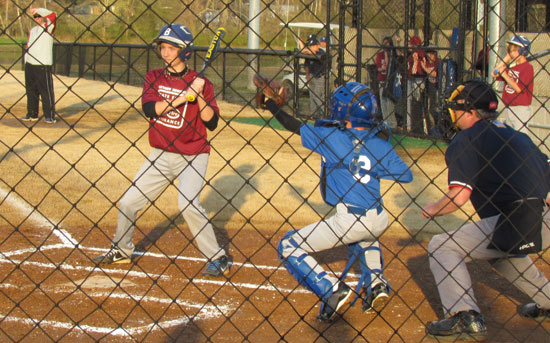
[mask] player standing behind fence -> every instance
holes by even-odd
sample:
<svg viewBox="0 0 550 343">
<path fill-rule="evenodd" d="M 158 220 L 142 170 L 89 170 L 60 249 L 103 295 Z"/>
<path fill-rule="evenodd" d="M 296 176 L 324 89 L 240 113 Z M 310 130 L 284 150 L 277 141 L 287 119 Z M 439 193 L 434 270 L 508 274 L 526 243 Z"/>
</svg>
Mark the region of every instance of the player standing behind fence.
<svg viewBox="0 0 550 343">
<path fill-rule="evenodd" d="M 391 37 L 384 37 L 383 39 L 382 46 L 383 50 L 376 54 L 377 78 L 379 89 L 380 108 L 381 110 L 383 120 L 391 129 L 395 129 L 397 127 L 397 123 L 394 111 L 394 106 L 392 100 L 387 95 L 388 87 L 386 87 L 386 82 L 394 79 L 389 79 L 387 74 L 390 69 L 390 63 L 396 62 L 391 58 L 394 53 L 393 48 L 393 42 Z"/>
<path fill-rule="evenodd" d="M 336 214 L 299 230 L 292 230 L 283 237 L 278 247 L 279 256 L 287 270 L 302 284 L 317 295 L 322 302 L 319 319 L 325 321 L 333 319 L 339 309 L 351 294 L 350 288 L 344 282 L 345 275 L 355 260 L 359 260 L 362 276 L 357 288 L 357 294 L 363 293 L 363 311 L 380 311 L 389 297 L 390 287 L 383 274 L 383 261 L 378 239 L 389 225 L 388 214 L 384 211 L 380 190 L 380 179 L 408 182 L 412 181 L 412 174 L 409 168 L 394 151 L 392 145 L 386 140 L 390 137 L 386 126 L 374 120 L 377 109 L 376 97 L 367 86 L 354 82 L 349 82 L 334 90 L 330 102 L 330 120 L 318 119 L 314 125 L 302 123 L 280 109 L 272 99 L 266 102 L 267 107 L 285 128 L 301 136 L 303 146 L 322 155 L 321 192 L 326 203 L 336 207 Z M 348 245 L 351 259 L 340 280 L 326 272 L 310 254 L 344 245 Z M 268 99 L 273 95 L 264 93 Z"/>
<path fill-rule="evenodd" d="M 150 118 L 149 141 L 153 150 L 133 181 L 132 185 L 121 200 L 117 231 L 113 240 L 111 250 L 106 254 L 94 258 L 95 262 L 105 264 L 130 262 L 134 247 L 132 240 L 137 213 L 149 202 L 156 200 L 160 193 L 177 178 L 179 182 L 178 187 L 178 206 L 191 231 L 200 251 L 210 261 L 203 275 L 209 276 L 219 276 L 229 271 L 230 262 L 223 249 L 219 247 L 211 224 L 204 209 L 200 205 L 199 200 L 206 173 L 210 149 L 207 139 L 207 128 L 211 131 L 217 127 L 219 111 L 212 84 L 207 79 L 199 78 L 197 73 L 186 65 L 186 61 L 191 57 L 193 46 L 193 35 L 184 25 L 170 24 L 163 27 L 154 42 L 158 45 L 160 54 L 166 65 L 165 69 L 152 70 L 146 74 L 142 99 L 142 107 L 146 116 Z M 186 96 L 191 93 L 196 95 L 196 102 L 188 103 Z"/>
<path fill-rule="evenodd" d="M 550 285 L 547 279 L 536 267 L 527 254 L 539 252 L 550 245 L 550 229 L 542 223 L 543 203 L 550 198 L 550 169 L 546 158 L 527 136 L 495 120 L 498 99 L 494 91 L 485 83 L 478 81 L 470 81 L 457 86 L 448 100 L 449 111 L 454 124 L 460 129 L 446 151 L 446 161 L 448 168 L 449 190 L 439 201 L 427 204 L 423 209 L 422 216 L 429 218 L 455 212 L 470 199 L 481 220 L 467 223 L 455 231 L 434 236 L 428 246 L 430 266 L 438 289 L 446 319 L 429 323 L 426 328 L 427 334 L 441 342 L 483 341 L 487 339 L 486 327 L 475 298 L 466 263 L 473 260 L 487 260 L 498 272 L 535 302 L 518 308 L 521 316 L 538 320 L 550 319 Z"/>
<path fill-rule="evenodd" d="M 37 121 L 39 110 L 39 98 L 41 98 L 45 122 L 49 124 L 55 123 L 55 103 L 52 73 L 53 57 L 53 35 L 56 25 L 56 13 L 44 8 L 33 8 L 29 11 L 37 25 L 30 30 L 24 58 L 25 64 L 25 82 L 27 98 L 27 115 L 21 118 L 24 121 Z"/>
<path fill-rule="evenodd" d="M 326 54 L 326 50 L 321 49 L 320 43 L 316 35 L 310 34 L 307 41 L 307 45 L 304 44 L 300 38 L 298 41 L 301 53 L 315 56 L 319 59 L 306 59 L 304 66 L 306 73 L 306 77 L 308 84 L 310 100 L 310 115 L 313 117 L 319 117 L 324 107 L 325 91 L 325 81 L 324 77 L 326 73 L 325 66 Z"/>
<path fill-rule="evenodd" d="M 530 107 L 532 102 L 534 83 L 534 72 L 533 67 L 526 59 L 530 51 L 530 42 L 526 37 L 519 35 L 514 35 L 507 43 L 507 54 L 503 60 L 497 66 L 491 75 L 506 83 L 503 90 L 502 100 L 506 106 L 505 112 L 507 124 L 517 130 L 526 133 L 530 132 L 527 127 L 528 122 L 531 118 L 531 111 Z"/>
</svg>

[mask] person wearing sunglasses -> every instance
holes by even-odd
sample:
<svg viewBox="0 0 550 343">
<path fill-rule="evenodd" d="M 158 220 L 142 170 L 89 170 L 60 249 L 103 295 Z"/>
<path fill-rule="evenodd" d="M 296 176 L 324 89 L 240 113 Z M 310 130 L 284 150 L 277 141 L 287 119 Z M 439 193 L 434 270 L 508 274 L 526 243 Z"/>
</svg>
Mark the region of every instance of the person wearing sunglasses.
<svg viewBox="0 0 550 343">
<path fill-rule="evenodd" d="M 421 212 L 424 218 L 433 218 L 458 211 L 469 199 L 480 219 L 474 222 L 468 221 L 456 230 L 433 236 L 428 247 L 430 269 L 434 277 L 441 300 L 445 319 L 428 323 L 426 327 L 427 335 L 440 341 L 466 342 L 488 340 L 485 323 L 475 297 L 466 263 L 475 260 L 486 260 L 505 278 L 533 301 L 517 308 L 520 316 L 537 320 L 550 320 L 550 285 L 547 279 L 536 267 L 528 254 L 537 253 L 550 246 L 550 230 L 543 223 L 543 211 L 550 198 L 550 169 L 547 158 L 533 143 L 527 135 L 495 120 L 497 114 L 498 98 L 493 89 L 486 83 L 479 81 L 468 81 L 458 85 L 447 100 L 446 104 L 453 122 L 459 130 L 447 149 L 445 158 L 448 169 L 448 191 L 437 201 L 426 204 Z"/>
</svg>

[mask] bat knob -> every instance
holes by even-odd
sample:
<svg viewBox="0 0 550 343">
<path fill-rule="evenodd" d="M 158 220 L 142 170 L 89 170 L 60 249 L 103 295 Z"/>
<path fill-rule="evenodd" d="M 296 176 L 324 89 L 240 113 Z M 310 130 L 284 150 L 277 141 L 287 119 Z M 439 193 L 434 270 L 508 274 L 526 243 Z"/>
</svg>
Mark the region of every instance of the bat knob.
<svg viewBox="0 0 550 343">
<path fill-rule="evenodd" d="M 189 102 L 193 102 L 197 99 L 196 98 L 193 94 L 189 94 L 185 97 L 187 97 L 187 101 Z"/>
</svg>

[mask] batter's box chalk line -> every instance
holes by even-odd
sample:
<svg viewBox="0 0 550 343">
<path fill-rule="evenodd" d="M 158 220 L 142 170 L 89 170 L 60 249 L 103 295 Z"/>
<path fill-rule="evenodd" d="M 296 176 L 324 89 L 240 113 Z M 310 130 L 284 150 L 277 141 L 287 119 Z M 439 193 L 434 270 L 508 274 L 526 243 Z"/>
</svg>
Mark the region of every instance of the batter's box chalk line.
<svg viewBox="0 0 550 343">
<path fill-rule="evenodd" d="M 6 203 L 18 210 L 27 220 L 41 228 L 45 228 L 53 232 L 56 237 L 61 240 L 63 245 L 69 247 L 76 247 L 77 242 L 66 230 L 62 229 L 60 225 L 47 218 L 40 213 L 25 200 L 13 192 L 9 192 L 0 186 L 0 198 Z"/>
</svg>

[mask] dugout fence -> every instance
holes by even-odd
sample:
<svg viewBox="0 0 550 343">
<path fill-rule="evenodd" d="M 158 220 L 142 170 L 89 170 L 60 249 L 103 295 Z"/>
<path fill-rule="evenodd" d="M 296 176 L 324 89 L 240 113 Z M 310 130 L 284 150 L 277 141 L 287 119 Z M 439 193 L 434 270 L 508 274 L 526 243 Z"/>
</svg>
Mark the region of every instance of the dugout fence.
<svg viewBox="0 0 550 343">
<path fill-rule="evenodd" d="M 456 82 L 473 78 L 487 80 L 502 98 L 502 86 L 487 74 L 505 54 L 504 43 L 512 34 L 524 34 L 531 42 L 531 53 L 548 49 L 550 1 L 367 0 L 177 1 L 155 0 L 49 1 L 8 0 L 0 2 L 0 66 L 0 169 L 0 340 L 7 342 L 67 342 L 80 341 L 125 342 L 428 342 L 424 327 L 444 314 L 429 264 L 428 243 L 434 235 L 452 231 L 479 218 L 469 203 L 450 215 L 428 220 L 421 217 L 422 207 L 448 192 L 445 152 L 455 133 L 442 103 Z M 300 137 L 285 130 L 268 111 L 255 106 L 256 89 L 251 84 L 251 74 L 262 73 L 278 81 L 291 80 L 292 102 L 283 108 L 305 123 L 327 115 L 330 108 L 329 96 L 315 113 L 310 113 L 310 88 L 299 84 L 305 60 L 313 58 L 300 52 L 296 39 L 313 35 L 329 37 L 323 82 L 328 95 L 338 82 L 357 81 L 370 85 L 379 99 L 384 94 L 377 79 L 377 54 L 382 51 L 384 37 L 392 37 L 395 60 L 390 75 L 402 77 L 402 97 L 391 103 L 401 117 L 391 142 L 415 176 L 411 185 L 383 181 L 381 191 L 390 226 L 379 239 L 385 262 L 384 274 L 393 288 L 390 300 L 380 312 L 363 313 L 360 300 L 352 307 L 348 301 L 341 309 L 337 320 L 329 323 L 318 322 L 319 299 L 289 275 L 278 256 L 277 246 L 286 233 L 332 217 L 334 210 L 323 202 L 319 189 L 320 157 L 302 146 Z M 162 26 L 170 21 L 187 25 L 195 36 L 195 48 L 189 66 L 200 70 L 211 37 L 219 26 L 228 31 L 206 76 L 214 85 L 222 120 L 208 138 L 212 148 L 201 199 L 220 245 L 234 258 L 229 275 L 212 279 L 201 276 L 206 262 L 177 206 L 178 193 L 176 180 L 140 212 L 135 223 L 135 251 L 132 264 L 99 266 L 91 258 L 108 251 L 117 226 L 119 203 L 151 150 L 148 139 L 149 124 L 141 107 L 142 86 L 147 71 L 164 67 L 152 42 Z M 517 308 L 531 300 L 481 260 L 468 263 L 478 304 L 487 323 L 489 342 L 544 342 L 550 339 L 548 322 L 522 319 Z M 23 54 L 33 20 L 29 9 L 42 6 L 57 12 L 57 28 L 54 37 L 54 83 L 57 124 L 21 121 L 27 113 Z M 525 123 L 531 140 L 547 155 L 549 82 L 547 66 L 549 55 L 531 61 L 535 73 L 531 118 Z M 415 35 L 421 42 L 417 49 L 436 51 L 441 64 L 437 72 L 437 102 L 430 107 L 426 78 L 408 83 L 408 61 Z M 314 255 L 329 273 L 341 277 L 349 257 L 346 244 Z M 544 275 L 550 275 L 549 255 L 546 250 L 529 256 Z M 362 273 L 357 263 L 344 280 L 354 289 Z M 289 23 L 322 23 L 322 28 L 295 29 Z M 259 47 L 247 47 L 250 36 L 257 36 Z M 260 18 L 259 32 L 254 32 L 252 20 Z"/>
</svg>

